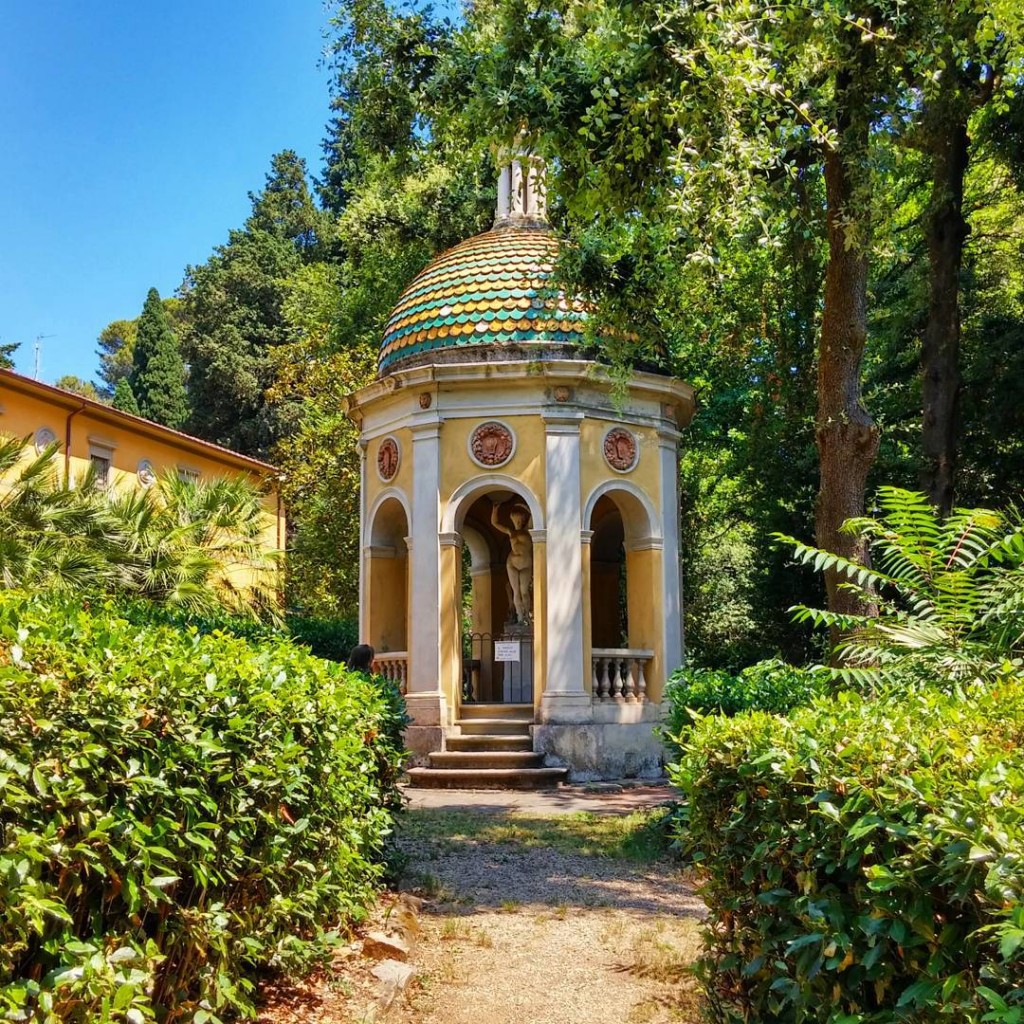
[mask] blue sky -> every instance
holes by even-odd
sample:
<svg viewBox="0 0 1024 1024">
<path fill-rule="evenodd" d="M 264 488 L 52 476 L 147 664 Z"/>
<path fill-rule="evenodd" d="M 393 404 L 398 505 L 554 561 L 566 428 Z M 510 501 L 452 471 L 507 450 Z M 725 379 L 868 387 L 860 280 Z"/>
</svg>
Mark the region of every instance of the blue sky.
<svg viewBox="0 0 1024 1024">
<path fill-rule="evenodd" d="M 249 213 L 248 192 L 262 188 L 272 153 L 290 147 L 306 158 L 313 174 L 319 170 L 320 146 L 329 114 L 328 69 L 319 65 L 327 15 L 318 0 L 95 0 L 0 0 L 0 343 L 18 341 L 17 370 L 33 373 L 33 339 L 43 334 L 41 378 L 51 382 L 65 373 L 91 379 L 97 370 L 96 336 L 110 320 L 137 316 L 150 286 L 169 296 L 180 284 L 186 264 L 202 262 Z"/>
</svg>

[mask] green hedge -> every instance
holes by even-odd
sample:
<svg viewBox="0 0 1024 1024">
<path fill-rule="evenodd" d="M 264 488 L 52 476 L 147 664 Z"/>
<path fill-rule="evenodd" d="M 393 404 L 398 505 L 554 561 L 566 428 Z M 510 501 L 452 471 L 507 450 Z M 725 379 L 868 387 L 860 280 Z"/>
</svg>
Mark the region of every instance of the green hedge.
<svg viewBox="0 0 1024 1024">
<path fill-rule="evenodd" d="M 926 692 L 894 694 L 871 700 L 849 691 L 794 712 L 789 720 L 755 712 L 732 718 L 708 717 L 693 725 L 682 761 L 670 773 L 687 801 L 689 830 L 678 838 L 707 874 L 702 892 L 711 913 L 702 968 L 715 1017 L 729 1021 L 808 1021 L 850 1024 L 856 1022 L 997 1021 L 1013 1024 L 1024 1019 L 1024 686 L 1020 680 L 992 692 L 974 690 L 966 699 Z"/>
<path fill-rule="evenodd" d="M 673 673 L 667 684 L 666 697 L 669 707 L 664 729 L 666 739 L 673 753 L 679 753 L 679 739 L 694 722 L 694 715 L 721 714 L 732 716 L 746 710 L 759 710 L 783 715 L 795 707 L 808 703 L 831 685 L 828 673 L 793 666 L 777 659 L 758 662 L 736 674 L 723 670 L 680 668 Z"/>
<path fill-rule="evenodd" d="M 361 916 L 380 878 L 382 844 L 391 827 L 400 751 L 394 747 L 395 707 L 373 683 L 284 640 L 249 641 L 166 626 L 129 624 L 109 604 L 88 610 L 8 592 L 0 596 L 0 1015 L 44 1021 L 211 1021 L 250 1009 L 253 974 L 266 966 L 299 968 L 324 951 L 325 929 Z"/>
<path fill-rule="evenodd" d="M 345 663 L 352 649 L 358 642 L 358 623 L 351 619 L 328 619 L 289 614 L 278 625 L 228 614 L 198 616 L 147 601 L 132 601 L 121 604 L 125 617 L 134 623 L 159 625 L 167 624 L 194 629 L 203 634 L 220 632 L 255 641 L 271 640 L 286 637 L 309 648 L 315 656 L 328 660 Z"/>
</svg>

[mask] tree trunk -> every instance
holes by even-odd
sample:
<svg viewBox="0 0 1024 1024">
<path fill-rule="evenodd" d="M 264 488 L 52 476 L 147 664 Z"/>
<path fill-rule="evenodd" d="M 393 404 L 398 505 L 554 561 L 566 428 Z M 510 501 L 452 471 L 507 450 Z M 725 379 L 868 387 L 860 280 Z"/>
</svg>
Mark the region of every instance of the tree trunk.
<svg viewBox="0 0 1024 1024">
<path fill-rule="evenodd" d="M 867 476 L 879 449 L 878 429 L 862 402 L 861 367 L 867 336 L 868 232 L 870 222 L 865 188 L 858 188 L 852 174 L 865 172 L 870 114 L 857 88 L 854 75 L 841 73 L 836 80 L 841 113 L 836 143 L 826 150 L 824 164 L 827 205 L 828 258 L 818 363 L 816 437 L 820 463 L 820 484 L 816 510 L 816 539 L 818 547 L 868 565 L 870 548 L 863 539 L 839 533 L 845 520 L 863 514 Z M 874 614 L 877 608 L 840 586 L 843 578 L 833 571 L 825 573 L 829 611 L 850 614 Z"/>
<path fill-rule="evenodd" d="M 969 145 L 966 122 L 963 117 L 944 118 L 947 108 L 936 110 L 927 120 L 934 125 L 929 143 L 933 158 L 933 176 L 930 206 L 925 222 L 929 259 L 929 306 L 921 353 L 923 422 L 922 439 L 924 462 L 921 472 L 921 487 L 944 516 L 952 509 L 958 443 L 961 382 L 959 367 L 960 330 L 959 285 L 963 248 L 969 229 L 962 212 L 964 179 L 968 163 Z"/>
</svg>

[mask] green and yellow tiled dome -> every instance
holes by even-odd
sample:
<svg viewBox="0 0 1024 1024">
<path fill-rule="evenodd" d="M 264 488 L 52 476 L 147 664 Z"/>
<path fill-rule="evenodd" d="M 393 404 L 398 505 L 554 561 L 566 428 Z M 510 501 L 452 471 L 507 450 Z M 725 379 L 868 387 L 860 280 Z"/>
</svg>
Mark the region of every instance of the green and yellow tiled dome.
<svg viewBox="0 0 1024 1024">
<path fill-rule="evenodd" d="M 541 345 L 555 349 L 584 346 L 586 311 L 582 300 L 568 298 L 550 282 L 560 242 L 549 230 L 535 227 L 499 227 L 459 243 L 429 264 L 403 292 L 385 328 L 379 359 L 379 373 L 385 374 L 410 357 L 428 358 L 437 351 L 482 346 L 497 348 Z"/>
</svg>

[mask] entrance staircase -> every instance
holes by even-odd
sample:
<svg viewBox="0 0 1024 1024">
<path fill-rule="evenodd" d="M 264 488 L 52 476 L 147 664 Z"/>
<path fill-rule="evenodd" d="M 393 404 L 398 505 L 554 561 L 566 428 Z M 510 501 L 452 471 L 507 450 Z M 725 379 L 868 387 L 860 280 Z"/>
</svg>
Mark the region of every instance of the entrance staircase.
<svg viewBox="0 0 1024 1024">
<path fill-rule="evenodd" d="M 429 754 L 429 766 L 409 769 L 410 785 L 418 787 L 476 789 L 528 789 L 556 786 L 565 780 L 568 772 L 566 768 L 547 768 L 543 766 L 544 755 L 533 752 L 530 732 L 534 711 L 532 704 L 466 704 L 462 705 L 458 734 L 447 739 L 447 750 Z"/>
</svg>

